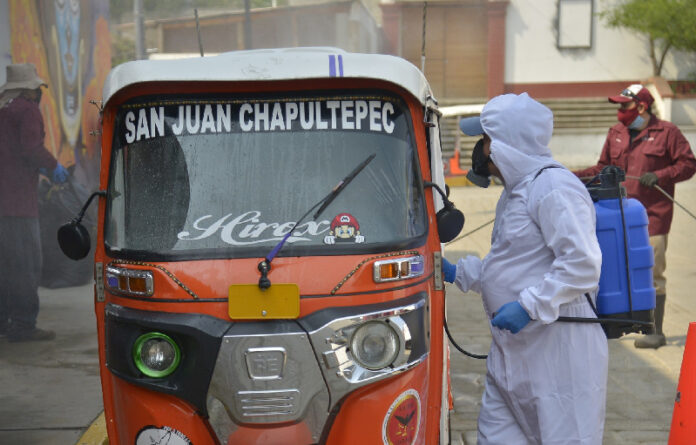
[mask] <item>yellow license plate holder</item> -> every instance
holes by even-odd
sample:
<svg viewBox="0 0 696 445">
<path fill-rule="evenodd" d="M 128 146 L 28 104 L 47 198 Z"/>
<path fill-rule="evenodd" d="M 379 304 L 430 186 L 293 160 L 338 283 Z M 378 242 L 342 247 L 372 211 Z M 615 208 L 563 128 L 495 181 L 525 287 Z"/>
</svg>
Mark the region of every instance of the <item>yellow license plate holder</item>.
<svg viewBox="0 0 696 445">
<path fill-rule="evenodd" d="M 274 283 L 267 289 L 260 289 L 258 284 L 234 284 L 229 286 L 228 313 L 231 319 L 295 319 L 299 317 L 300 309 L 299 287 L 292 283 Z"/>
</svg>

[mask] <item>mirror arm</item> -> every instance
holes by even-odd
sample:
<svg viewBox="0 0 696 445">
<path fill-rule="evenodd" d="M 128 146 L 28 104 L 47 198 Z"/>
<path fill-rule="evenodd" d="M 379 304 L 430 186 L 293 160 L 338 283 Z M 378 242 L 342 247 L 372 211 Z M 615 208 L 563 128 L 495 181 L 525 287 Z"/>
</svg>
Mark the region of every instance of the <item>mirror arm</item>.
<svg viewBox="0 0 696 445">
<path fill-rule="evenodd" d="M 423 181 L 424 187 L 431 187 L 436 189 L 437 191 L 441 196 L 443 200 L 445 207 L 450 208 L 454 207 L 454 204 L 449 200 L 447 196 L 438 185 L 432 182 L 428 181 Z"/>
<path fill-rule="evenodd" d="M 87 209 L 95 196 L 107 197 L 107 193 L 106 190 L 99 190 L 92 193 L 78 214 L 76 218 L 71 221 L 72 224 L 76 224 L 80 223 L 85 214 Z"/>
</svg>

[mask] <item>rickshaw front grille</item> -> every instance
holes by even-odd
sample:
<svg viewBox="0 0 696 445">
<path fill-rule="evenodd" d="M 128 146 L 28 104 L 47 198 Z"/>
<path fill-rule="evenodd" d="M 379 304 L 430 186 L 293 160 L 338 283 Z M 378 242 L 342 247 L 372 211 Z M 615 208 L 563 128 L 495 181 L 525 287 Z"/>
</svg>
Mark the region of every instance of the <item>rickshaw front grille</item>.
<svg viewBox="0 0 696 445">
<path fill-rule="evenodd" d="M 261 417 L 290 416 L 296 413 L 298 407 L 299 391 L 295 390 L 288 390 L 284 391 L 237 391 L 237 399 L 238 409 L 244 417 Z"/>
<path fill-rule="evenodd" d="M 329 413 L 329 392 L 307 334 L 295 321 L 275 320 L 271 322 L 234 323 L 223 337 L 207 395 L 207 408 L 210 418 L 210 423 L 222 444 L 239 427 L 258 427 L 268 424 L 271 428 L 284 423 L 303 423 L 314 439 L 319 439 Z"/>
</svg>

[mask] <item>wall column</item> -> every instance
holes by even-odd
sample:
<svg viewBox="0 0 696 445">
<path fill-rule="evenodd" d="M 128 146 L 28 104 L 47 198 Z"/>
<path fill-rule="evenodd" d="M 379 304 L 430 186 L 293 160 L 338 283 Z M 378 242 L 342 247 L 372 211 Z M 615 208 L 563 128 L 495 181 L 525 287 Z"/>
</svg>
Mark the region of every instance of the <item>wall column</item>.
<svg viewBox="0 0 696 445">
<path fill-rule="evenodd" d="M 389 54 L 402 57 L 401 38 L 401 25 L 403 12 L 402 3 L 379 3 L 382 13 L 382 27 L 385 38 L 385 46 L 384 51 Z"/>
<path fill-rule="evenodd" d="M 489 98 L 505 93 L 505 44 L 506 14 L 509 0 L 489 0 L 487 6 L 488 23 L 487 32 L 488 47 L 487 51 L 487 93 Z"/>
</svg>

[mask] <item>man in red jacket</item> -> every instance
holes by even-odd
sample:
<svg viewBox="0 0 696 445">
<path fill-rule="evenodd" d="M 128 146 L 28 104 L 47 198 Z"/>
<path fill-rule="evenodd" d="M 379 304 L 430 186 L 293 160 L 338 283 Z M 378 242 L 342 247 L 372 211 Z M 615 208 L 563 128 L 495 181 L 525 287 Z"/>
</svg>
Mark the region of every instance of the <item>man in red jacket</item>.
<svg viewBox="0 0 696 445">
<path fill-rule="evenodd" d="M 696 171 L 696 159 L 687 140 L 676 126 L 653 115 L 650 108 L 654 100 L 649 91 L 639 83 L 626 88 L 618 95 L 609 97 L 610 102 L 619 104 L 618 117 L 619 122 L 610 129 L 597 165 L 574 173 L 581 177 L 591 177 L 599 173 L 604 166 L 615 165 L 623 169 L 628 177 L 625 183 L 628 196 L 639 200 L 645 207 L 648 213 L 650 242 L 654 251 L 653 281 L 656 289 L 655 334 L 636 339 L 634 346 L 638 348 L 658 348 L 666 343 L 662 329 L 666 297 L 665 258 L 667 239 L 673 217 L 673 202 L 653 186 L 658 185 L 670 196 L 674 196 L 675 183 L 691 178 Z"/>
<path fill-rule="evenodd" d="M 6 334 L 9 341 L 26 341 L 49 340 L 56 336 L 53 332 L 36 328 L 36 320 L 39 309 L 38 287 L 40 279 L 42 258 L 40 241 L 37 186 L 40 170 L 57 183 L 67 180 L 68 172 L 44 146 L 44 131 L 43 120 L 38 105 L 41 98 L 41 86 L 47 86 L 37 74 L 33 64 L 14 64 L 6 67 L 7 83 L 0 88 L 0 334 Z"/>
</svg>

